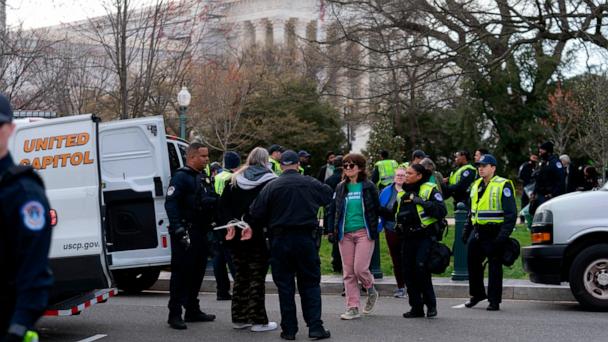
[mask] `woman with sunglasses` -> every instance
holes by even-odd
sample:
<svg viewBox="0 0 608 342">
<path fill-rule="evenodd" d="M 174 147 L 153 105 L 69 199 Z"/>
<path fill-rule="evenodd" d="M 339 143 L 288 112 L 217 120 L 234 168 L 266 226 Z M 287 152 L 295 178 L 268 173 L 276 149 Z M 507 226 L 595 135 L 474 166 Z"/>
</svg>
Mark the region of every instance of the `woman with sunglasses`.
<svg viewBox="0 0 608 342">
<path fill-rule="evenodd" d="M 393 265 L 393 269 L 397 284 L 397 288 L 393 297 L 400 298 L 405 298 L 405 282 L 403 276 L 401 250 L 401 242 L 399 236 L 395 230 L 396 223 L 395 220 L 397 208 L 397 202 L 399 198 L 399 194 L 403 194 L 403 186 L 405 179 L 406 168 L 401 166 L 395 171 L 394 182 L 382 190 L 379 197 L 380 205 L 380 217 L 379 232 L 384 228 L 386 238 L 389 251 Z"/>
<path fill-rule="evenodd" d="M 363 310 L 364 315 L 372 312 L 378 297 L 378 293 L 374 287 L 374 279 L 369 269 L 370 263 L 374 249 L 374 240 L 378 238 L 378 213 L 380 208 L 377 187 L 367 179 L 365 158 L 360 154 L 350 153 L 343 158 L 343 180 L 337 186 L 333 201 L 330 206 L 328 216 L 328 223 L 330 230 L 338 238 L 340 253 L 342 260 L 346 302 L 346 312 L 340 316 L 343 320 L 349 320 L 359 318 L 360 294 L 358 283 L 361 283 L 368 293 L 368 298 Z"/>
<path fill-rule="evenodd" d="M 425 317 L 423 305 L 427 306 L 427 317 L 433 317 L 437 316 L 436 299 L 432 283 L 431 274 L 426 265 L 430 250 L 438 230 L 436 225 L 446 216 L 447 212 L 442 196 L 435 183 L 428 182 L 431 174 L 423 165 L 416 164 L 409 167 L 405 172 L 405 182 L 403 186 L 404 192 L 398 195 L 397 223 L 396 230 L 401 237 L 402 245 L 402 252 L 404 277 L 411 309 L 402 316 L 408 318 Z"/>
</svg>

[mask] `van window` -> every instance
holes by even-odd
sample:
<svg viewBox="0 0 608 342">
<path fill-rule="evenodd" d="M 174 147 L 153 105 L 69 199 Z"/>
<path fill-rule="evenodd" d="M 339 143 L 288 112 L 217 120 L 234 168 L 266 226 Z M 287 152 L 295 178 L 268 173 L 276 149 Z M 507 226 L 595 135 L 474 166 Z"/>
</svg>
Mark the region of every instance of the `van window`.
<svg viewBox="0 0 608 342">
<path fill-rule="evenodd" d="M 174 144 L 168 141 L 167 146 L 168 144 L 169 160 L 170 164 L 171 176 L 173 176 L 175 171 L 180 168 L 180 163 L 178 155 Z"/>
<path fill-rule="evenodd" d="M 182 159 L 183 165 L 186 165 L 186 153 L 187 145 L 179 144 L 178 145 L 179 149 Z"/>
</svg>

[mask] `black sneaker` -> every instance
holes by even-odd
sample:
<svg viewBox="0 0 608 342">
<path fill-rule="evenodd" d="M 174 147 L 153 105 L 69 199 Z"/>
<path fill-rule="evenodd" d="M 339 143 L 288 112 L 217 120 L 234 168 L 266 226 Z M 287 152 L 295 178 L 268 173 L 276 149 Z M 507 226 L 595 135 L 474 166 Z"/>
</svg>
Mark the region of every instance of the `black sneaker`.
<svg viewBox="0 0 608 342">
<path fill-rule="evenodd" d="M 193 313 L 188 313 L 188 311 L 185 315 L 185 321 L 188 322 L 210 322 L 215 320 L 216 316 L 212 314 L 207 314 L 201 311 L 200 311 Z"/>
<path fill-rule="evenodd" d="M 429 318 L 436 317 L 438 313 L 436 307 L 429 307 L 427 310 L 427 312 L 426 317 Z"/>
<path fill-rule="evenodd" d="M 281 332 L 280 337 L 285 340 L 294 340 L 296 339 L 295 334 L 291 334 L 283 332 Z"/>
<path fill-rule="evenodd" d="M 488 307 L 485 309 L 488 311 L 499 311 L 500 309 L 500 307 L 498 303 L 489 303 Z"/>
<path fill-rule="evenodd" d="M 180 316 L 170 316 L 167 323 L 169 324 L 171 328 L 178 330 L 183 330 L 187 329 L 187 326 Z"/>
<path fill-rule="evenodd" d="M 321 329 L 323 330 L 313 332 L 309 332 L 309 339 L 314 340 L 319 340 L 326 339 L 331 337 L 330 331 L 329 330 Z"/>
<path fill-rule="evenodd" d="M 471 308 L 478 304 L 480 302 L 486 299 L 486 297 L 472 297 L 464 304 L 466 308 Z"/>
<path fill-rule="evenodd" d="M 424 311 L 420 310 L 411 310 L 403 314 L 403 317 L 406 318 L 418 318 L 425 317 Z"/>
</svg>

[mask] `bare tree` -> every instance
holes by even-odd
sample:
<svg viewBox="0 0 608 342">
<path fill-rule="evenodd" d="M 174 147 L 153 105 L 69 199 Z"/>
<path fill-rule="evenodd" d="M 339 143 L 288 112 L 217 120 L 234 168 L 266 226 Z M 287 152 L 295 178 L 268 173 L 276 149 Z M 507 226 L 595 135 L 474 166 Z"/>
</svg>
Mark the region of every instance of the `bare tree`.
<svg viewBox="0 0 608 342">
<path fill-rule="evenodd" d="M 558 154 L 565 153 L 570 145 L 576 138 L 578 128 L 578 124 L 581 118 L 581 109 L 574 98 L 572 91 L 563 89 L 560 81 L 556 88 L 548 97 L 548 116 L 539 120 L 544 129 L 545 134 L 549 140 L 555 144 L 555 149 Z"/>
</svg>

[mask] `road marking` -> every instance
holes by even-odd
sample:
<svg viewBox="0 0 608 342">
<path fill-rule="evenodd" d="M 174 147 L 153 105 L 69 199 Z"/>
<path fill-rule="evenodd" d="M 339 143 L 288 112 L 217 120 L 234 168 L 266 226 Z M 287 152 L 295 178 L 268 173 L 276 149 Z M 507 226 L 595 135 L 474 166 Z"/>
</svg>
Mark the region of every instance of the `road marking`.
<svg viewBox="0 0 608 342">
<path fill-rule="evenodd" d="M 460 309 L 465 307 L 465 304 L 461 304 L 457 305 L 451 307 L 454 309 Z"/>
<path fill-rule="evenodd" d="M 99 334 L 76 342 L 90 342 L 102 339 L 103 338 L 108 336 L 104 334 Z"/>
</svg>

